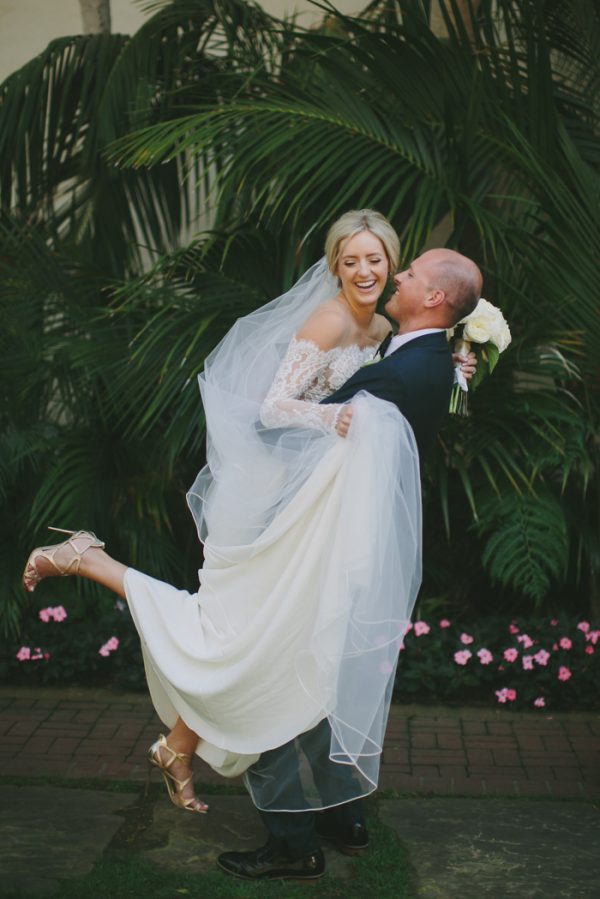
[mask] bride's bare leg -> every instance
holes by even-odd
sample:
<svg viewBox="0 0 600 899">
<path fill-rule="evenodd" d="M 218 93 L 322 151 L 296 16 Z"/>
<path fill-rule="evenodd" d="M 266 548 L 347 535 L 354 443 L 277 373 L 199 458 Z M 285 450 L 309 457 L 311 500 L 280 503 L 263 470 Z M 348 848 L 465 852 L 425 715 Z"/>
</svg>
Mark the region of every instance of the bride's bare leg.
<svg viewBox="0 0 600 899">
<path fill-rule="evenodd" d="M 109 556 L 104 550 L 97 548 L 90 548 L 82 558 L 78 574 L 96 582 L 110 589 L 121 597 L 126 599 L 124 584 L 124 577 L 128 567 Z"/>
<path fill-rule="evenodd" d="M 158 758 L 164 767 L 168 764 L 168 772 L 178 781 L 177 792 L 192 811 L 203 813 L 208 810 L 208 805 L 196 797 L 192 777 L 192 761 L 193 755 L 199 741 L 198 735 L 188 727 L 182 719 L 178 718 L 175 725 L 165 740 L 162 736 L 150 749 L 151 757 Z M 173 757 L 175 752 L 185 758 Z M 182 804 L 175 801 L 176 806 Z"/>
<path fill-rule="evenodd" d="M 48 577 L 52 577 L 77 574 L 106 586 L 121 597 L 125 598 L 124 578 L 127 567 L 109 556 L 103 549 L 104 544 L 89 532 L 77 532 L 61 543 L 37 548 L 32 552 L 27 562 L 23 577 L 23 584 L 28 591 L 32 592 L 40 581 Z"/>
<path fill-rule="evenodd" d="M 175 751 L 187 755 L 193 756 L 199 740 L 198 735 L 186 725 L 179 716 L 175 725 L 167 737 L 168 745 Z"/>
<path fill-rule="evenodd" d="M 95 547 L 90 547 L 82 556 L 78 571 L 73 573 L 97 582 L 110 589 L 121 597 L 126 598 L 124 583 L 124 577 L 127 567 L 111 557 L 102 549 Z M 40 554 L 35 556 L 35 566 L 40 579 L 59 575 L 56 565 L 65 568 L 73 557 L 73 549 L 66 545 L 57 549 L 53 556 L 53 563 L 45 556 Z"/>
</svg>

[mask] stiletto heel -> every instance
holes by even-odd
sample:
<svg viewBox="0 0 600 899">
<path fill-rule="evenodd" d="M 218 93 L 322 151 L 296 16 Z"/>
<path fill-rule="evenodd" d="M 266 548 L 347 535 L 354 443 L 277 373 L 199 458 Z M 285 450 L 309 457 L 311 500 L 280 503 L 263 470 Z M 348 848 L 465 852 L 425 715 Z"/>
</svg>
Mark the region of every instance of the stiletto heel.
<svg viewBox="0 0 600 899">
<path fill-rule="evenodd" d="M 61 543 L 45 547 L 39 547 L 33 550 L 28 559 L 24 572 L 22 580 L 24 586 L 29 592 L 33 592 L 38 583 L 45 577 L 52 576 L 66 576 L 78 573 L 83 556 L 90 548 L 97 548 L 104 549 L 105 545 L 93 532 L 81 531 L 73 531 L 50 527 L 48 529 L 56 532 L 70 534 L 69 538 Z M 71 558 L 66 558 L 60 565 L 55 557 L 59 550 L 69 546 L 73 554 Z M 42 559 L 50 563 L 54 570 L 44 574 L 38 570 L 36 561 Z M 87 542 L 80 549 L 75 543 L 76 540 L 84 540 Z"/>
<path fill-rule="evenodd" d="M 192 774 L 184 780 L 178 780 L 169 769 L 173 762 L 177 760 L 184 762 L 188 762 L 192 756 L 175 752 L 167 743 L 165 736 L 161 734 L 158 739 L 148 750 L 148 762 L 159 769 L 165 783 L 170 800 L 176 807 L 196 813 L 205 814 L 210 807 L 195 796 L 187 799 L 183 797 L 183 790 L 192 780 Z M 166 750 L 170 755 L 167 761 L 163 761 L 160 755 L 160 749 Z"/>
</svg>

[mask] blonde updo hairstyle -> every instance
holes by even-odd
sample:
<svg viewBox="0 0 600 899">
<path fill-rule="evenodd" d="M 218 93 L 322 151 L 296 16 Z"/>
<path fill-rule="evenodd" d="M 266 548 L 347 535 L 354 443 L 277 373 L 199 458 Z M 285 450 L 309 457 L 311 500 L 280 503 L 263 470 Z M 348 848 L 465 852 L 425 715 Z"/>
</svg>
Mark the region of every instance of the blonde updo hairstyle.
<svg viewBox="0 0 600 899">
<path fill-rule="evenodd" d="M 328 232 L 325 243 L 325 254 L 330 272 L 336 276 L 341 252 L 342 244 L 362 231 L 369 231 L 382 242 L 388 262 L 390 275 L 396 272 L 398 267 L 400 248 L 399 238 L 389 221 L 379 212 L 369 209 L 349 210 L 333 223 Z"/>
</svg>

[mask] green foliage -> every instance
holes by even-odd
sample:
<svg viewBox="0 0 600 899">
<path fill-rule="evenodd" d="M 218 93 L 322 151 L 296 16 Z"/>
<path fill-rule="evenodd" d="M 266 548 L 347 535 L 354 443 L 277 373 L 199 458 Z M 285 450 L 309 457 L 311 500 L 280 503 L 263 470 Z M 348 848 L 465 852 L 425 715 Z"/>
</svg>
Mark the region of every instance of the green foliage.
<svg viewBox="0 0 600 899">
<path fill-rule="evenodd" d="M 555 603 L 566 576 L 574 609 L 589 601 L 600 616 L 599 510 L 600 500 L 597 261 L 600 255 L 599 149 L 600 17 L 592 0 L 571 4 L 528 0 L 482 0 L 475 22 L 448 21 L 448 36 L 435 36 L 417 0 L 371 4 L 359 18 L 329 10 L 320 26 L 307 30 L 276 20 L 245 0 L 175 0 L 152 4 L 152 15 L 135 36 L 71 36 L 57 41 L 0 86 L 0 353 L 0 496 L 7 511 L 0 526 L 1 628 L 12 635 L 31 608 L 17 584 L 26 553 L 42 536 L 44 524 L 92 528 L 108 541 L 112 554 L 167 580 L 193 586 L 201 555 L 183 497 L 203 459 L 203 419 L 195 382 L 205 357 L 236 318 L 278 294 L 319 255 L 329 221 L 350 206 L 373 205 L 391 218 L 401 236 L 405 261 L 431 243 L 456 247 L 479 261 L 485 273 L 485 296 L 504 310 L 514 341 L 472 399 L 467 421 L 448 421 L 425 471 L 425 595 L 476 609 L 483 604 L 542 606 Z M 100 600 L 97 589 L 81 585 L 81 614 Z"/>
<path fill-rule="evenodd" d="M 518 708 L 530 708 L 534 699 L 544 697 L 544 708 L 598 708 L 600 700 L 600 633 L 587 622 L 562 613 L 553 618 L 543 615 L 513 619 L 489 613 L 467 620 L 462 609 L 446 625 L 434 603 L 429 602 L 425 613 L 421 610 L 414 628 L 407 634 L 396 677 L 396 697 L 402 700 L 463 702 L 467 699 L 494 705 L 498 703 L 496 691 L 504 688 L 517 690 L 515 702 Z M 65 600 L 66 620 L 41 620 L 38 613 L 29 617 L 19 640 L 7 642 L 0 652 L 0 676 L 3 680 L 22 685 L 74 683 L 83 686 L 110 686 L 123 690 L 146 690 L 146 685 L 137 632 L 123 602 L 106 599 L 97 603 L 93 619 L 81 613 L 73 595 Z M 461 664 L 454 654 L 466 650 L 471 654 Z M 570 671 L 566 681 L 557 677 L 564 666 Z M 504 657 L 505 650 L 513 650 L 515 657 L 511 662 Z M 540 649 L 549 655 L 545 658 L 535 658 Z M 485 649 L 491 656 L 481 658 L 477 653 Z M 119 642 L 115 649 L 110 642 L 114 637 Z M 101 655 L 99 650 L 107 645 L 107 654 Z M 559 643 L 567 638 L 566 648 Z M 523 662 L 528 655 L 533 661 Z"/>
<path fill-rule="evenodd" d="M 405 639 L 405 648 L 401 655 L 396 677 L 395 698 L 400 701 L 437 701 L 460 703 L 474 701 L 520 709 L 549 709 L 598 708 L 600 692 L 600 630 L 593 630 L 588 622 L 562 614 L 554 618 L 539 616 L 509 620 L 494 614 L 467 622 L 464 618 L 436 620 L 437 616 L 433 614 L 417 623 Z M 515 695 L 507 701 L 497 695 L 504 690 L 515 690 Z M 425 624 L 425 632 L 419 632 L 419 626 Z M 544 701 L 535 707 L 535 699 Z"/>
<path fill-rule="evenodd" d="M 513 493 L 487 505 L 481 513 L 479 524 L 480 533 L 489 534 L 481 560 L 488 570 L 493 581 L 513 587 L 539 604 L 547 594 L 552 583 L 561 583 L 565 576 L 568 559 L 568 534 L 563 510 L 559 502 L 551 495 L 517 494 Z"/>
</svg>

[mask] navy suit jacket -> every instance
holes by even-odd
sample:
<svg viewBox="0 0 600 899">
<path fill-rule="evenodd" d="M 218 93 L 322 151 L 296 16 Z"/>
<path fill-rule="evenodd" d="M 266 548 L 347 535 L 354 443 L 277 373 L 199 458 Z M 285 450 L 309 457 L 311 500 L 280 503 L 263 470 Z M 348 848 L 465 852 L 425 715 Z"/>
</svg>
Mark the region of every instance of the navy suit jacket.
<svg viewBox="0 0 600 899">
<path fill-rule="evenodd" d="M 453 381 L 453 366 L 449 344 L 444 331 L 421 336 L 413 339 L 379 362 L 363 366 L 334 393 L 321 403 L 338 403 L 348 401 L 360 391 L 364 390 L 379 398 L 393 403 L 398 407 L 413 429 L 421 459 L 433 443 L 443 418 L 448 411 Z"/>
</svg>

